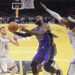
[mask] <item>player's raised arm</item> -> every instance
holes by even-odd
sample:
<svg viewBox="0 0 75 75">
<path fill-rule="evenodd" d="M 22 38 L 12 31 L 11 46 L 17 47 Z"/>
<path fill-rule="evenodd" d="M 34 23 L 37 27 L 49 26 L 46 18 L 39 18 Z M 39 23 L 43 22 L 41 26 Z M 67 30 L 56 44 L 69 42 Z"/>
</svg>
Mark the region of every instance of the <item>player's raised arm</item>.
<svg viewBox="0 0 75 75">
<path fill-rule="evenodd" d="M 47 8 L 46 5 L 45 5 L 42 3 L 40 3 L 43 8 L 52 16 L 58 20 L 59 22 L 64 21 L 65 21 L 59 14 Z"/>
<path fill-rule="evenodd" d="M 40 3 L 41 5 L 48 13 L 59 21 L 63 18 L 57 13 L 47 8 L 46 5 L 45 5 L 42 3 Z"/>
<path fill-rule="evenodd" d="M 14 32 L 14 34 L 15 34 L 22 37 L 29 37 L 33 35 L 26 33 L 24 33 L 18 32 Z"/>
</svg>

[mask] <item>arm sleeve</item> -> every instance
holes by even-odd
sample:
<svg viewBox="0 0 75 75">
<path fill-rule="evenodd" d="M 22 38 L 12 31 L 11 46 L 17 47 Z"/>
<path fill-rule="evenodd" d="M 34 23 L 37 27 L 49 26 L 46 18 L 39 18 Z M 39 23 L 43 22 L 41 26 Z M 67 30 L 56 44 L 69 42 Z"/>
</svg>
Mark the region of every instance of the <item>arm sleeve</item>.
<svg viewBox="0 0 75 75">
<path fill-rule="evenodd" d="M 59 14 L 47 8 L 46 10 L 48 13 L 59 21 L 62 19 L 63 19 Z"/>
<path fill-rule="evenodd" d="M 15 32 L 14 34 L 15 34 L 19 36 L 25 37 L 29 37 L 33 35 L 26 33 Z"/>
</svg>

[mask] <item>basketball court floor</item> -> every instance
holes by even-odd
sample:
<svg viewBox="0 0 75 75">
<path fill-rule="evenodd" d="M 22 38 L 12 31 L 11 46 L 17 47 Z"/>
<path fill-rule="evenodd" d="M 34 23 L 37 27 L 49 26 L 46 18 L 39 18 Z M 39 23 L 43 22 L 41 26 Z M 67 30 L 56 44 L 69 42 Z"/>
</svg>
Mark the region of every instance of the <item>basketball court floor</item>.
<svg viewBox="0 0 75 75">
<path fill-rule="evenodd" d="M 56 44 L 57 48 L 57 55 L 55 57 L 56 62 L 60 69 L 62 70 L 63 74 L 63 75 L 67 75 L 67 71 L 69 67 L 70 62 L 72 55 L 72 48 L 70 42 L 68 38 L 67 32 L 65 27 L 59 26 L 60 25 L 51 24 L 50 27 L 51 27 L 51 31 L 59 37 L 54 39 L 54 40 Z M 24 61 L 31 61 L 35 54 L 36 54 L 38 46 L 38 42 L 36 38 L 34 37 L 36 36 L 32 36 L 32 37 L 25 38 L 19 37 L 18 36 L 19 46 L 17 47 L 12 44 L 9 44 L 9 55 L 12 59 L 16 61 L 20 61 L 20 74 L 19 72 L 20 75 L 24 75 L 26 74 L 23 74 L 22 63 L 21 62 Z M 24 25 L 28 27 L 27 28 L 31 29 L 35 27 L 35 25 L 31 24 L 26 24 Z M 14 35 L 12 33 L 7 30 L 8 34 L 8 38 L 9 36 L 10 38 Z M 39 73 L 41 74 L 39 75 L 51 75 L 43 71 Z M 1 24 L 0 26 L 5 26 L 7 29 L 8 25 L 9 24 L 5 24 L 3 25 Z M 31 71 L 30 73 L 27 73 L 26 75 L 32 75 Z"/>
</svg>

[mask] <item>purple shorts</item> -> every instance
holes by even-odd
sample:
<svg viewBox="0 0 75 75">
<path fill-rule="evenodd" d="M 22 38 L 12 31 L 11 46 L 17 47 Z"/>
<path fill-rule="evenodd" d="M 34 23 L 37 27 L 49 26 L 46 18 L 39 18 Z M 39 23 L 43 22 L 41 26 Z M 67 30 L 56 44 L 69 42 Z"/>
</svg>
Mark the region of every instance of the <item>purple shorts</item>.
<svg viewBox="0 0 75 75">
<path fill-rule="evenodd" d="M 34 57 L 33 60 L 38 63 L 42 63 L 43 61 L 46 62 L 49 60 L 50 56 L 50 49 L 48 48 L 49 49 L 45 48 L 39 48 L 38 52 L 37 53 Z"/>
</svg>

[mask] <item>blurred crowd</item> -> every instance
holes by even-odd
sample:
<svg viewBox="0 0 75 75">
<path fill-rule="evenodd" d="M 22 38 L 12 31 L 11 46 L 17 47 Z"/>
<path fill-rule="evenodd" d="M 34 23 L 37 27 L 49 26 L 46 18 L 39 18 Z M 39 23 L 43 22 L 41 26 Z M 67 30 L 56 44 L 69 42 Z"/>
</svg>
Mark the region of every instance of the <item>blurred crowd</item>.
<svg viewBox="0 0 75 75">
<path fill-rule="evenodd" d="M 29 23 L 34 23 L 35 21 L 35 16 L 29 16 L 17 17 L 19 18 L 13 17 L 12 16 L 10 17 L 5 17 L 7 16 L 3 17 L 0 17 L 0 23 L 4 24 L 5 23 L 9 23 L 10 22 L 10 18 L 12 17 L 13 20 L 14 18 L 17 23 L 24 23 L 22 24 L 26 23 L 24 24 Z M 44 17 L 43 16 L 44 20 L 45 23 L 52 22 L 50 23 L 55 23 L 55 18 L 53 18 L 49 16 L 50 17 L 45 16 Z"/>
</svg>

